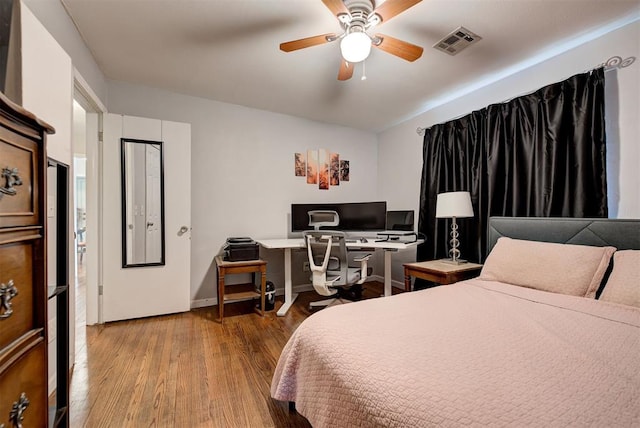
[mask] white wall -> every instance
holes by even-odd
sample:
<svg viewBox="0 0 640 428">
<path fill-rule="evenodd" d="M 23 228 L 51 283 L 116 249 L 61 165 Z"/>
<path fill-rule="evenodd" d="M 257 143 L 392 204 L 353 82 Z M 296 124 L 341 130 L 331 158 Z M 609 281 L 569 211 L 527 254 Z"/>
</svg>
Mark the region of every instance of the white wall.
<svg viewBox="0 0 640 428">
<path fill-rule="evenodd" d="M 21 11 L 22 35 L 22 57 L 23 107 L 54 127 L 57 133 L 48 136 L 47 151 L 48 156 L 72 167 L 71 142 L 73 83 L 73 70 L 70 58 L 35 17 L 28 8 L 22 5 Z M 70 324 L 70 357 L 73 362 L 75 347 L 75 322 Z M 73 270 L 75 252 L 71 251 L 69 270 L 70 274 L 69 283 L 74 285 L 75 281 Z M 54 306 L 49 304 L 50 323 L 54 322 L 55 312 Z M 69 314 L 71 320 L 75 319 L 75 305 L 70 305 Z M 69 211 L 73 209 L 73 195 L 70 188 L 70 202 Z M 72 234 L 68 238 L 69 249 L 74 247 Z M 73 216 L 69 216 L 69 230 L 73 230 Z M 74 301 L 74 288 L 70 286 L 70 300 Z M 54 373 L 49 380 L 50 390 L 55 381 Z M 49 371 L 55 370 L 55 365 L 50 364 Z M 49 350 L 55 351 L 55 342 Z"/>
<path fill-rule="evenodd" d="M 103 74 L 66 11 L 60 0 L 23 0 L 23 3 L 27 5 L 35 16 L 43 25 L 51 35 L 55 38 L 57 42 L 73 60 L 73 66 L 82 76 L 91 87 L 94 92 L 105 105 L 107 96 L 107 86 L 105 78 Z"/>
<path fill-rule="evenodd" d="M 71 59 L 35 17 L 23 4 L 22 11 L 23 107 L 51 125 L 55 128 L 55 134 L 49 136 L 47 147 L 49 156 L 70 166 L 72 157 L 71 150 L 71 138 L 73 87 L 73 71 Z"/>
<path fill-rule="evenodd" d="M 633 65 L 606 74 L 607 100 L 607 128 L 609 169 L 616 168 L 615 163 L 619 160 L 619 175 L 609 177 L 611 216 L 622 218 L 640 218 L 640 175 L 636 169 L 640 161 L 640 71 L 640 21 L 636 21 L 621 28 L 499 81 L 436 107 L 412 119 L 379 134 L 379 147 L 378 180 L 379 198 L 387 200 L 391 209 L 415 209 L 418 214 L 422 160 L 422 146 L 423 138 L 416 133 L 417 127 L 429 127 L 464 115 L 493 103 L 501 102 L 594 68 L 614 56 L 638 58 Z M 401 266 L 394 264 L 394 280 L 402 280 Z"/>
<path fill-rule="evenodd" d="M 116 113 L 192 123 L 192 154 L 191 171 L 192 193 L 192 244 L 191 293 L 196 305 L 213 303 L 215 295 L 215 266 L 212 260 L 224 244 L 228 236 L 250 236 L 254 238 L 286 237 L 290 226 L 288 217 L 291 203 L 318 202 L 342 202 L 378 200 L 376 185 L 378 164 L 375 134 L 239 106 L 171 93 L 120 82 L 109 82 L 109 110 Z M 306 184 L 304 178 L 294 176 L 293 163 L 295 153 L 315 148 L 326 148 L 351 161 L 351 180 L 328 190 L 320 190 L 315 186 Z M 283 288 L 283 257 L 281 251 L 263 251 L 262 255 L 268 262 L 268 278 L 279 288 Z M 294 277 L 294 283 L 308 282 L 301 278 Z M 294 269 L 301 269 L 301 261 L 294 264 Z"/>
</svg>

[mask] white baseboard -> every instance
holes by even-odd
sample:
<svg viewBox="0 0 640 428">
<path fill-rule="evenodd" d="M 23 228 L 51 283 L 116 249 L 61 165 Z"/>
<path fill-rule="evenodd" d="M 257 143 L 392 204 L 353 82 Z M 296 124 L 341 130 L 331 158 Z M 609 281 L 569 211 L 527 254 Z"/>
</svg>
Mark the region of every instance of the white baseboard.
<svg viewBox="0 0 640 428">
<path fill-rule="evenodd" d="M 214 306 L 217 305 L 217 298 L 208 298 L 204 299 L 193 300 L 191 303 L 191 309 Z M 302 285 L 293 286 L 293 292 L 297 293 L 314 290 L 311 284 L 304 284 Z M 284 288 L 276 288 L 276 296 L 284 295 Z"/>
<path fill-rule="evenodd" d="M 376 281 L 384 283 L 384 277 L 379 275 L 371 275 L 367 277 L 368 282 L 369 281 Z"/>
<path fill-rule="evenodd" d="M 204 299 L 192 300 L 191 305 L 191 309 L 195 309 L 197 308 L 213 306 L 217 305 L 217 298 L 208 298 Z"/>
<path fill-rule="evenodd" d="M 217 298 L 207 298 L 205 299 L 192 300 L 191 305 L 191 309 L 214 306 L 217 305 Z M 312 284 L 302 284 L 293 286 L 292 293 L 299 293 L 309 291 L 313 291 L 313 287 Z M 370 275 L 367 279 L 372 281 L 376 281 L 384 283 L 384 277 L 379 275 Z M 404 282 L 396 281 L 392 281 L 392 286 L 400 289 L 404 290 Z M 284 288 L 276 288 L 276 296 L 284 295 Z"/>
<path fill-rule="evenodd" d="M 393 285 L 391 286 L 399 289 L 404 290 L 405 286 L 404 282 L 393 280 L 392 280 L 391 284 Z M 384 277 L 379 275 L 371 275 L 373 276 L 369 277 L 371 280 L 375 280 L 384 283 Z"/>
<path fill-rule="evenodd" d="M 292 288 L 292 292 L 295 293 L 299 293 L 314 290 L 313 285 L 309 283 L 310 284 L 305 284 L 293 286 Z M 276 295 L 284 295 L 284 288 L 283 288 L 279 290 L 281 292 L 276 292 Z"/>
<path fill-rule="evenodd" d="M 367 278 L 367 280 L 380 282 L 384 284 L 384 276 L 378 275 L 372 275 Z M 396 281 L 397 280 L 392 280 L 392 287 L 398 288 L 404 290 L 404 282 Z"/>
</svg>

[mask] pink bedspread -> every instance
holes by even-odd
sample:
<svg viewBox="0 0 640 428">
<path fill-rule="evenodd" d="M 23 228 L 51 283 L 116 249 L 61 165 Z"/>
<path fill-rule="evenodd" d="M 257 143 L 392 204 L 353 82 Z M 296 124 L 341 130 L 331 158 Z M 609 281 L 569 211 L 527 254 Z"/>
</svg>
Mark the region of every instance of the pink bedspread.
<svg viewBox="0 0 640 428">
<path fill-rule="evenodd" d="M 397 427 L 481 425 L 506 426 L 640 426 L 640 309 L 577 297 L 549 293 L 493 282 L 475 279 L 453 285 L 328 308 L 311 316 L 300 325 L 283 350 L 272 381 L 271 395 L 278 400 L 295 401 L 297 410 L 315 427 Z"/>
</svg>

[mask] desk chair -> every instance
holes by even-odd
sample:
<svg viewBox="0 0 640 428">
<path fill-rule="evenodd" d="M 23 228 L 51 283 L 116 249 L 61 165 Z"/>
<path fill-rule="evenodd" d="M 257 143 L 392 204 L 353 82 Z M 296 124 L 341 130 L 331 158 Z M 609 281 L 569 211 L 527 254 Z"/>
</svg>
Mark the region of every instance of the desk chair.
<svg viewBox="0 0 640 428">
<path fill-rule="evenodd" d="M 317 231 L 304 231 L 304 237 L 308 255 L 309 264 L 312 275 L 312 283 L 316 292 L 323 296 L 337 296 L 330 299 L 310 303 L 310 307 L 327 306 L 335 303 L 339 300 L 344 303 L 342 299 L 346 293 L 340 293 L 340 289 L 347 290 L 354 286 L 358 286 L 366 280 L 368 273 L 367 263 L 372 254 L 368 254 L 355 258 L 353 262 L 359 262 L 361 266 L 354 268 L 348 266 L 347 251 L 345 243 L 345 233 L 337 231 L 319 230 Z"/>
</svg>

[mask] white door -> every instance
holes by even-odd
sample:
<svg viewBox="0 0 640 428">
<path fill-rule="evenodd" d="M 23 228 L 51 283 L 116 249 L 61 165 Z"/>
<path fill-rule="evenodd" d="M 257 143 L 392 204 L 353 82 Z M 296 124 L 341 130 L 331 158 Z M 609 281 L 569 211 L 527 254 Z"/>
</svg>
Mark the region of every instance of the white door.
<svg viewBox="0 0 640 428">
<path fill-rule="evenodd" d="M 190 179 L 191 137 L 189 124 L 109 114 L 104 118 L 103 191 L 104 258 L 103 263 L 103 306 L 104 322 L 188 311 L 190 307 L 190 193 Z M 162 142 L 163 167 L 155 171 L 155 179 L 151 178 L 150 186 L 159 186 L 161 172 L 164 180 L 164 199 L 165 265 L 123 268 L 123 231 L 122 199 L 120 138 Z M 153 241 L 161 229 L 160 201 L 154 200 L 144 212 L 149 214 L 146 219 L 149 241 Z"/>
<path fill-rule="evenodd" d="M 157 197 L 160 195 L 161 181 L 161 161 L 160 152 L 156 145 L 146 145 L 146 190 L 145 194 L 146 204 L 146 220 L 145 224 L 146 230 L 146 256 L 148 260 L 157 260 L 161 258 L 161 200 Z"/>
</svg>

